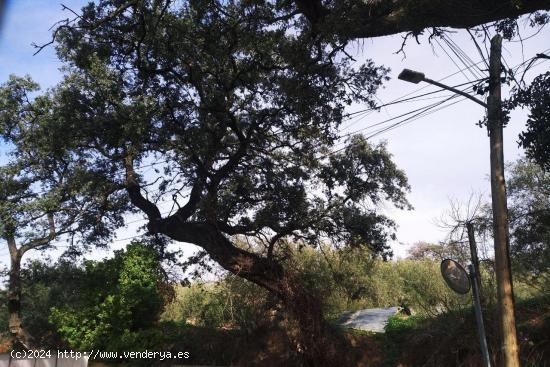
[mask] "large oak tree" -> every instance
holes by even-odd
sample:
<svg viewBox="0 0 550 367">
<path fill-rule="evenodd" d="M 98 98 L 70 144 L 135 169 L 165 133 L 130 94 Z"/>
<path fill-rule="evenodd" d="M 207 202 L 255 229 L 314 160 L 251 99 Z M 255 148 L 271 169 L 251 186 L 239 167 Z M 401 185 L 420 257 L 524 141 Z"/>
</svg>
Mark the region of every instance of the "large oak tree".
<svg viewBox="0 0 550 367">
<path fill-rule="evenodd" d="M 368 246 L 376 253 L 388 254 L 387 240 L 393 236 L 393 222 L 379 212 L 379 203 L 386 201 L 404 209 L 409 206 L 403 194 L 409 189 L 404 173 L 397 169 L 384 145 L 372 145 L 360 136 L 353 137 L 348 146 L 338 149 L 337 129 L 346 117 L 343 109 L 354 101 L 373 106 L 373 96 L 388 71 L 369 62 L 353 68 L 353 59 L 344 51 L 347 42 L 336 37 L 322 37 L 305 30 L 308 26 L 301 17 L 289 14 L 286 5 L 251 2 L 137 2 L 124 8 L 119 1 L 105 1 L 87 6 L 72 27 L 60 27 L 56 35 L 59 57 L 65 62 L 67 77 L 50 95 L 49 119 L 29 119 L 24 122 L 33 126 L 35 136 L 47 135 L 38 144 L 40 151 L 61 151 L 95 174 L 89 181 L 101 187 L 123 187 L 129 201 L 146 215 L 148 232 L 202 247 L 222 267 L 261 286 L 278 296 L 302 327 L 297 346 L 311 365 L 331 364 L 320 300 L 301 285 L 293 269 L 282 265 L 291 252 L 287 247 L 288 240 L 314 246 L 328 240 L 335 245 Z M 140 176 L 138 165 L 157 159 L 163 172 Z M 161 200 L 173 201 L 174 210 L 164 214 L 158 204 Z M 113 208 L 125 205 L 106 197 Z M 250 248 L 237 245 L 248 241 Z"/>
</svg>

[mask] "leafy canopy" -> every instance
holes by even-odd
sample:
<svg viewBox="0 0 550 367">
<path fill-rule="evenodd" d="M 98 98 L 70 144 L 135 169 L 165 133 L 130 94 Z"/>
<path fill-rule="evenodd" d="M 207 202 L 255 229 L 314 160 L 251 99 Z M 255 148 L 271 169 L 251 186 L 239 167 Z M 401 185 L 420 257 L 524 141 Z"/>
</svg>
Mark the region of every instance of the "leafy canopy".
<svg viewBox="0 0 550 367">
<path fill-rule="evenodd" d="M 62 145 L 48 130 L 53 123 L 55 106 L 53 94 L 49 93 L 33 97 L 40 87 L 28 77 L 20 78 L 11 75 L 9 80 L 0 86 L 0 140 L 6 142 L 7 156 L 5 162 L 0 167 L 0 237 L 8 242 L 11 251 L 16 249 L 17 243 L 21 256 L 26 250 L 48 246 L 56 238 L 65 234 L 73 235 L 78 233 L 84 237 L 88 244 L 101 243 L 112 235 L 112 230 L 122 223 L 120 213 L 128 208 L 119 192 L 121 188 L 112 185 L 107 182 L 90 179 L 104 173 L 93 167 L 87 167 L 85 160 L 68 151 L 62 149 Z"/>
<path fill-rule="evenodd" d="M 307 31 L 308 27 L 300 17 L 286 17 L 283 5 L 266 3 L 201 1 L 168 4 L 141 2 L 115 15 L 118 1 L 103 1 L 84 8 L 76 26 L 64 28 L 60 31 L 58 50 L 67 67 L 68 75 L 54 93 L 56 118 L 42 130 L 84 160 L 90 169 L 101 172 L 96 180 L 107 179 L 113 185 L 125 185 L 133 204 L 145 212 L 152 223 L 149 228 L 189 242 L 201 242 L 191 235 L 175 236 L 162 225 L 168 223 L 207 224 L 209 229 L 228 235 L 253 236 L 270 255 L 278 240 L 290 235 L 313 244 L 327 237 L 339 243 L 368 244 L 378 251 L 385 250 L 393 222 L 376 211 L 376 205 L 386 199 L 401 207 L 409 206 L 403 194 L 408 188 L 404 173 L 397 169 L 383 145 L 373 146 L 360 137 L 354 137 L 346 148 L 331 155 L 330 150 L 338 144 L 337 129 L 345 119 L 344 108 L 355 101 L 374 106 L 372 96 L 385 78 L 387 70 L 368 61 L 356 68 L 345 50 L 346 42 L 335 37 L 323 38 Z M 135 166 L 158 159 L 162 170 L 158 175 L 137 175 Z M 173 201 L 176 215 L 163 219 L 157 204 L 162 200 Z"/>
<path fill-rule="evenodd" d="M 510 166 L 510 176 L 507 183 L 510 205 L 511 241 L 511 255 L 517 269 L 518 276 L 526 278 L 533 285 L 543 285 L 548 284 L 550 269 L 550 172 L 545 171 L 535 163 L 523 158 Z"/>
<path fill-rule="evenodd" d="M 519 144 L 525 148 L 527 157 L 536 162 L 545 170 L 550 170 L 550 76 L 550 72 L 546 72 L 536 77 L 526 89 L 518 90 L 511 100 L 512 107 L 520 106 L 529 108 L 529 115 L 526 123 L 527 129 L 519 135 Z"/>
<path fill-rule="evenodd" d="M 65 78 L 57 87 L 33 100 L 19 99 L 5 116 L 7 137 L 21 125 L 28 127 L 28 151 L 67 160 L 77 173 L 74 186 L 85 191 L 69 191 L 65 196 L 92 206 L 100 199 L 97 207 L 81 209 L 78 223 L 95 223 L 87 238 L 96 242 L 111 235 L 114 228 L 122 225 L 120 214 L 129 211 L 129 203 L 147 216 L 149 233 L 165 235 L 177 241 L 198 244 L 224 268 L 258 284 L 284 298 L 305 296 L 299 285 L 286 278 L 283 259 L 292 255 L 287 240 L 315 246 L 329 239 L 336 246 L 368 246 L 377 253 L 390 255 L 388 240 L 394 237 L 394 223 L 379 211 L 380 203 L 389 202 L 402 209 L 411 207 L 404 196 L 409 187 L 404 173 L 395 166 L 384 144 L 373 145 L 359 135 L 344 141 L 338 137 L 338 129 L 346 119 L 345 108 L 355 102 L 374 108 L 373 96 L 386 77 L 387 70 L 368 60 L 360 66 L 346 51 L 347 42 L 335 36 L 318 36 L 301 17 L 289 16 L 284 4 L 275 3 L 196 1 L 178 3 L 140 1 L 120 9 L 120 0 L 86 5 L 74 26 L 60 28 L 56 37 L 58 54 L 64 64 Z M 119 309 L 116 296 L 107 295 L 92 313 L 102 315 L 99 324 L 90 315 L 59 311 L 54 317 L 69 340 L 92 344 L 106 332 L 112 310 Z M 32 112 L 41 103 L 48 105 L 35 116 Z M 20 106 L 27 106 L 31 113 L 19 115 Z M 75 324 L 86 319 L 86 331 Z"/>
</svg>

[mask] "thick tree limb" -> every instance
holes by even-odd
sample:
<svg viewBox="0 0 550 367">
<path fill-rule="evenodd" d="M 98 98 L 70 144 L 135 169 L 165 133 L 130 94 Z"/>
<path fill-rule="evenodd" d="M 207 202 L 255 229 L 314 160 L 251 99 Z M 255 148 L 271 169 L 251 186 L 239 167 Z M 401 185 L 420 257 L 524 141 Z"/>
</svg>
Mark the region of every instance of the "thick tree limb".
<svg viewBox="0 0 550 367">
<path fill-rule="evenodd" d="M 468 0 L 454 0 L 438 1 L 408 0 L 404 1 L 386 0 L 375 1 L 365 0 L 355 0 L 348 2 L 338 1 L 333 9 L 323 8 L 320 0 L 295 0 L 298 8 L 317 29 L 323 29 L 327 32 L 334 33 L 351 38 L 362 38 L 383 36 L 406 32 L 420 33 L 423 29 L 436 27 L 469 28 L 501 19 L 511 18 L 541 10 L 550 10 L 550 0 L 496 0 L 490 1 Z"/>
<path fill-rule="evenodd" d="M 181 221 L 186 221 L 195 211 L 202 197 L 202 192 L 205 184 L 205 180 L 201 178 L 197 178 L 197 179 L 192 188 L 188 202 L 182 207 L 177 211 L 175 215 L 178 216 Z"/>
<path fill-rule="evenodd" d="M 56 232 L 56 228 L 53 213 L 47 213 L 48 225 L 48 235 L 44 237 L 36 239 L 24 245 L 20 248 L 21 255 L 27 251 L 34 248 L 46 245 L 55 239 L 56 235 L 59 235 Z"/>
<path fill-rule="evenodd" d="M 132 154 L 127 154 L 124 161 L 125 165 L 126 173 L 126 188 L 133 206 L 134 205 L 140 209 L 148 216 L 149 220 L 156 220 L 161 218 L 161 214 L 157 206 L 147 199 L 141 194 L 140 187 L 134 167 L 134 158 Z"/>
<path fill-rule="evenodd" d="M 174 214 L 170 217 L 151 223 L 149 227 L 150 231 L 154 233 L 162 233 L 177 241 L 192 243 L 202 248 L 217 262 L 224 268 L 229 271 L 276 293 L 280 295 L 283 291 L 281 287 L 281 278 L 283 274 L 283 268 L 278 263 L 242 249 L 235 246 L 213 225 L 207 223 L 189 222 L 182 223 Z"/>
</svg>

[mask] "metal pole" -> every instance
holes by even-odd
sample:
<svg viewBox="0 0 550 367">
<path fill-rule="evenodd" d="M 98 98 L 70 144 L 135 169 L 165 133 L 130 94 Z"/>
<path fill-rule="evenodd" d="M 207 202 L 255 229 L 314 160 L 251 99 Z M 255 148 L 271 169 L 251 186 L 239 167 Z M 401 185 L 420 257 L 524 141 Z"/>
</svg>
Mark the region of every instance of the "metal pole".
<svg viewBox="0 0 550 367">
<path fill-rule="evenodd" d="M 482 298 L 481 276 L 477 251 L 477 247 L 475 239 L 475 233 L 473 224 L 469 220 L 466 224 L 469 243 L 471 257 L 471 261 L 474 267 L 475 273 L 475 279 L 477 283 L 479 294 L 480 292 L 480 298 Z"/>
<path fill-rule="evenodd" d="M 439 87 L 453 92 L 457 94 L 461 95 L 471 100 L 484 107 L 485 108 L 487 108 L 487 104 L 486 104 L 473 96 L 465 92 L 450 86 L 449 86 L 428 78 L 425 78 L 422 80 L 428 83 Z"/>
<path fill-rule="evenodd" d="M 484 363 L 484 367 L 491 367 L 491 363 L 490 361 L 484 326 L 481 308 L 480 296 L 479 291 L 476 280 L 476 274 L 474 266 L 470 263 L 469 270 L 473 292 L 475 314 L 481 350 L 483 358 Z"/>
</svg>

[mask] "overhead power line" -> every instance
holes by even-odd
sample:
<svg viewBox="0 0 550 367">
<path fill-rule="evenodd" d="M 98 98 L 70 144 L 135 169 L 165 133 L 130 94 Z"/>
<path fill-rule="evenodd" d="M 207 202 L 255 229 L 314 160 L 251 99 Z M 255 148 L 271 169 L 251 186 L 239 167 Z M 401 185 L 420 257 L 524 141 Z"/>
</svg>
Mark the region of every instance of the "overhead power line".
<svg viewBox="0 0 550 367">
<path fill-rule="evenodd" d="M 357 132 L 364 131 L 373 127 L 379 126 L 383 124 L 397 119 L 404 116 L 405 118 L 389 126 L 380 129 L 367 136 L 366 139 L 369 139 L 382 133 L 386 132 L 395 128 L 411 122 L 420 118 L 448 107 L 466 99 L 465 97 L 464 97 L 457 101 L 449 104 L 443 105 L 447 102 L 459 96 L 457 95 L 452 95 L 444 100 L 409 112 L 368 126 L 351 133 L 341 136 L 341 138 L 347 137 L 356 134 Z M 323 155 L 319 156 L 318 159 L 323 159 L 346 149 L 350 145 L 346 145 L 340 148 Z"/>
<path fill-rule="evenodd" d="M 353 112 L 346 116 L 357 115 L 354 117 L 361 116 L 358 120 L 356 120 L 344 127 L 339 130 L 344 131 L 348 129 L 354 125 L 367 116 L 367 115 L 360 115 L 363 113 L 375 111 L 385 107 L 401 103 L 406 103 L 434 99 L 439 99 L 448 97 L 450 95 L 446 95 L 429 98 L 422 99 L 419 97 L 423 97 L 446 91 L 445 89 L 441 88 L 434 91 L 407 98 L 397 99 L 387 103 L 377 106 L 373 108 L 369 108 Z M 464 83 L 453 86 L 455 88 L 476 83 L 481 81 L 484 79 L 479 79 Z"/>
<path fill-rule="evenodd" d="M 369 129 L 395 120 L 412 114 L 415 114 L 413 117 L 417 115 L 415 113 L 421 113 L 425 110 L 429 110 L 442 104 L 446 102 L 456 96 L 456 93 L 446 97 L 443 101 L 439 101 L 404 113 L 399 115 L 367 126 L 349 133 L 344 134 L 340 136 L 337 140 L 339 140 Z M 473 83 L 474 82 L 468 82 L 455 86 L 455 88 L 461 86 Z M 469 87 L 467 88 L 463 88 L 462 91 L 468 91 Z"/>
<path fill-rule="evenodd" d="M 441 104 L 436 102 L 435 104 L 423 107 L 419 109 L 413 110 L 395 117 L 376 123 L 350 133 L 345 134 L 339 137 L 338 140 L 352 135 L 359 132 L 367 130 L 373 127 L 375 127 L 405 116 L 425 109 L 429 110 Z M 466 61 L 462 59 L 462 61 L 466 66 L 458 71 L 438 81 L 441 81 L 466 70 L 476 67 L 481 70 L 477 65 L 486 61 L 483 60 L 478 62 L 474 62 L 468 57 Z M 440 89 L 438 90 L 407 99 L 401 99 L 395 100 L 385 105 L 395 104 L 392 102 L 400 103 L 409 100 L 414 100 L 414 98 L 440 92 L 445 89 Z M 366 137 L 370 138 L 386 131 L 392 130 L 394 128 L 406 124 L 402 122 L 398 122 L 389 128 L 385 128 L 373 135 Z M 515 66 L 512 70 L 519 70 L 522 66 L 531 62 L 538 58 L 535 56 L 530 59 L 523 62 Z M 433 110 L 431 113 L 435 112 L 447 107 L 456 104 L 464 99 L 460 99 L 450 104 Z M 487 78 L 482 78 L 474 80 L 459 85 L 454 87 L 464 86 L 464 85 L 476 83 L 486 79 Z M 419 116 L 415 118 L 416 114 L 405 119 L 409 122 L 421 117 L 423 112 L 419 112 Z M 539 62 L 547 61 L 547 59 L 541 59 L 532 63 L 531 66 L 535 65 Z M 420 88 L 412 92 L 414 93 L 430 86 L 429 84 L 421 88 Z M 340 131 L 346 130 L 356 123 L 352 123 Z M 466 54 L 461 49 L 457 54 Z M 442 104 L 451 99 L 449 98 L 441 102 Z M 550 48 L 542 52 L 547 52 Z M 459 49 L 458 44 L 455 48 Z M 339 149 L 334 152 L 342 150 L 343 149 Z M 378 106 L 383 108 L 384 105 Z M 413 94 L 411 92 L 407 95 Z M 359 114 L 361 111 L 357 111 Z M 365 117 L 364 115 L 361 119 Z"/>
<path fill-rule="evenodd" d="M 451 103 L 445 104 L 447 102 L 457 97 L 456 94 L 451 96 L 438 96 L 432 98 L 445 98 L 444 100 L 416 109 L 354 131 L 340 136 L 337 140 L 343 139 L 359 132 L 367 130 L 404 117 L 405 118 L 389 126 L 380 129 L 365 137 L 368 139 L 409 123 L 433 113 L 465 100 L 464 96 Z M 408 98 L 404 98 L 412 95 L 430 86 L 426 85 L 389 102 L 372 108 L 369 108 L 347 114 L 346 117 L 359 116 L 363 114 L 377 110 L 381 108 L 401 103 L 420 101 L 424 97 L 444 91 L 444 89 L 440 89 Z M 468 62 L 462 61 L 467 66 L 458 71 L 438 80 L 442 81 L 471 68 L 475 67 L 479 64 L 484 62 L 483 60 L 475 63 L 469 58 Z M 157 160 L 155 162 L 137 167 L 136 170 L 140 170 L 164 163 L 168 163 L 168 160 Z M 534 56 L 511 69 L 517 72 L 520 68 L 538 58 Z M 349 146 L 344 147 L 318 157 L 318 159 L 323 159 L 346 149 Z M 141 234 L 133 236 L 114 240 L 111 242 L 121 242 L 140 237 L 144 234 Z M 479 82 L 485 78 L 481 78 L 454 86 L 455 88 Z M 147 218 L 142 218 L 127 222 L 126 225 L 147 221 Z M 49 244 L 56 247 L 66 247 L 64 246 L 55 246 L 66 241 L 54 241 Z M 541 59 L 532 63 L 531 67 L 547 60 Z M 161 212 L 161 215 L 169 214 L 173 210 Z M 355 122 L 342 129 L 341 131 L 349 129 Z M 163 203 L 173 203 L 169 199 Z M 549 48 L 541 53 L 549 52 Z M 424 100 L 433 99 L 431 98 L 425 98 Z"/>
<path fill-rule="evenodd" d="M 431 107 L 407 119 L 394 124 L 390 126 L 380 130 L 366 137 L 368 139 L 369 139 L 380 134 L 394 129 L 409 123 L 413 121 L 426 116 L 430 114 L 441 110 L 457 103 L 465 100 L 467 98 L 463 97 L 458 100 L 438 108 L 434 108 L 438 106 Z M 458 95 L 453 95 L 443 102 L 446 102 L 450 100 L 458 97 Z M 431 111 L 427 114 L 428 109 Z"/>
</svg>

